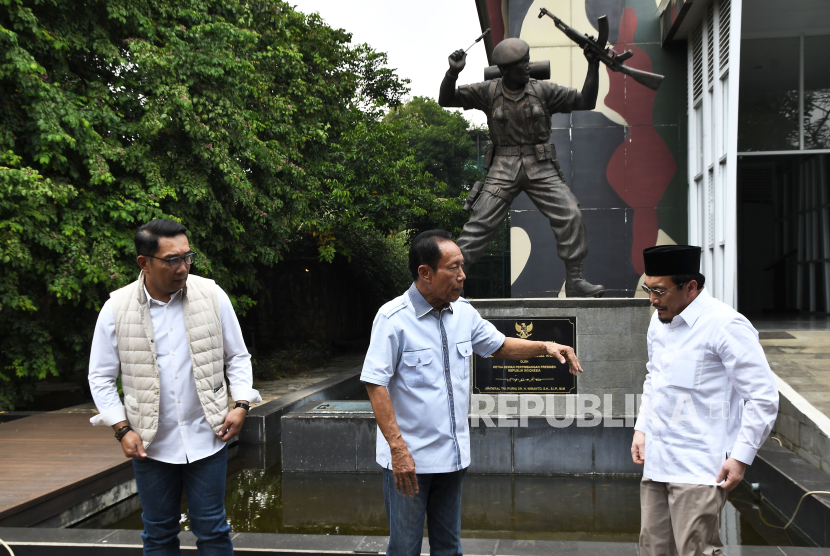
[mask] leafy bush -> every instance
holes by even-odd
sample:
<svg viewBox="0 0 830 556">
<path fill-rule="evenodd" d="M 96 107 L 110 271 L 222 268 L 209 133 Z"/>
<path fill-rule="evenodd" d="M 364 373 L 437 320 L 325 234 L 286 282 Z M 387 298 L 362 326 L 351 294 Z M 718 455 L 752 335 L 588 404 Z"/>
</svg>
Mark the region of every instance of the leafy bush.
<svg viewBox="0 0 830 556">
<path fill-rule="evenodd" d="M 349 33 L 327 27 L 318 16 L 305 16 L 279 0 L 0 0 L 0 357 L 0 381 L 19 385 L 52 375 L 85 376 L 91 334 L 97 313 L 109 293 L 135 279 L 137 273 L 132 238 L 136 225 L 163 215 L 185 223 L 201 262 L 196 272 L 213 278 L 230 293 L 238 313 L 247 311 L 258 288 L 257 269 L 277 264 L 297 237 L 314 237 L 320 258 L 329 261 L 343 249 L 358 253 L 362 244 L 356 239 L 346 246 L 343 239 L 389 233 L 429 214 L 452 219 L 458 205 L 435 199 L 430 179 L 406 142 L 401 126 L 381 118 L 406 93 L 406 83 L 386 66 L 386 57 L 365 45 L 351 46 Z"/>
</svg>

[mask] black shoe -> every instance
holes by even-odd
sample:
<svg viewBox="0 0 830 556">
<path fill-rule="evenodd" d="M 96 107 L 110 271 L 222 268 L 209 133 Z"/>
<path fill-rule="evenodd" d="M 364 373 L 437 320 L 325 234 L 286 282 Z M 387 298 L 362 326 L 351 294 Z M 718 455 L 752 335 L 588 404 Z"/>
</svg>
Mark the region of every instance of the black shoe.
<svg viewBox="0 0 830 556">
<path fill-rule="evenodd" d="M 584 261 L 565 261 L 566 271 L 566 283 L 565 288 L 566 297 L 599 298 L 603 296 L 605 292 L 604 286 L 600 285 L 594 285 L 585 280 L 583 276 L 583 267 Z"/>
</svg>

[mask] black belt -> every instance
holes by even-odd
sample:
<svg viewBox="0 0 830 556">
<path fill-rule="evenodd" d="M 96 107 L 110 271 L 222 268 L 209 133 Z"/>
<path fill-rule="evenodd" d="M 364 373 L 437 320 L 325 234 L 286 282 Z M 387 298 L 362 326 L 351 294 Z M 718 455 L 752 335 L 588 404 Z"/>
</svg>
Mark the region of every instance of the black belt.
<svg viewBox="0 0 830 556">
<path fill-rule="evenodd" d="M 502 146 L 495 146 L 495 156 L 510 156 L 531 155 L 535 155 L 537 151 L 537 146 L 543 146 L 550 145 L 547 143 L 543 143 L 538 145 Z"/>
</svg>

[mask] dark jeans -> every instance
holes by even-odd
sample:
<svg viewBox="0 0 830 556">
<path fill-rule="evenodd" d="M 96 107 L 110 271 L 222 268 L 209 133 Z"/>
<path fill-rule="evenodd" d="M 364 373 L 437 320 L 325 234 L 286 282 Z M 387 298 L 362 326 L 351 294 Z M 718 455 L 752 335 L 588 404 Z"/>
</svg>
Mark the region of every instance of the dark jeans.
<svg viewBox="0 0 830 556">
<path fill-rule="evenodd" d="M 390 539 L 386 552 L 387 556 L 417 556 L 421 553 L 425 516 L 427 523 L 431 556 L 462 556 L 460 541 L 462 484 L 467 469 L 455 472 L 417 475 L 419 491 L 414 497 L 407 497 L 396 490 L 393 471 L 385 468 L 383 472 L 385 505 L 390 527 Z"/>
<path fill-rule="evenodd" d="M 144 554 L 158 556 L 178 556 L 182 493 L 186 493 L 190 525 L 197 538 L 198 556 L 233 556 L 233 548 L 230 538 L 230 527 L 226 520 L 224 500 L 227 464 L 227 446 L 213 455 L 188 464 L 169 464 L 150 459 L 133 461 L 138 492 L 142 507 Z"/>
</svg>

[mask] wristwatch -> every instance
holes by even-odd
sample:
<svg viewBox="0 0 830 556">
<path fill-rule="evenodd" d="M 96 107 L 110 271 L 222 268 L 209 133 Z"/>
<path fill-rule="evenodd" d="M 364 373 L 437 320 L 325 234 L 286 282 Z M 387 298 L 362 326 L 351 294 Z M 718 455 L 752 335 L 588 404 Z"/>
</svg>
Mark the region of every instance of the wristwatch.
<svg viewBox="0 0 830 556">
<path fill-rule="evenodd" d="M 240 407 L 246 410 L 246 415 L 250 410 L 251 406 L 248 404 L 240 402 L 236 402 L 234 406 L 233 405 L 233 409 L 240 408 Z"/>
</svg>

